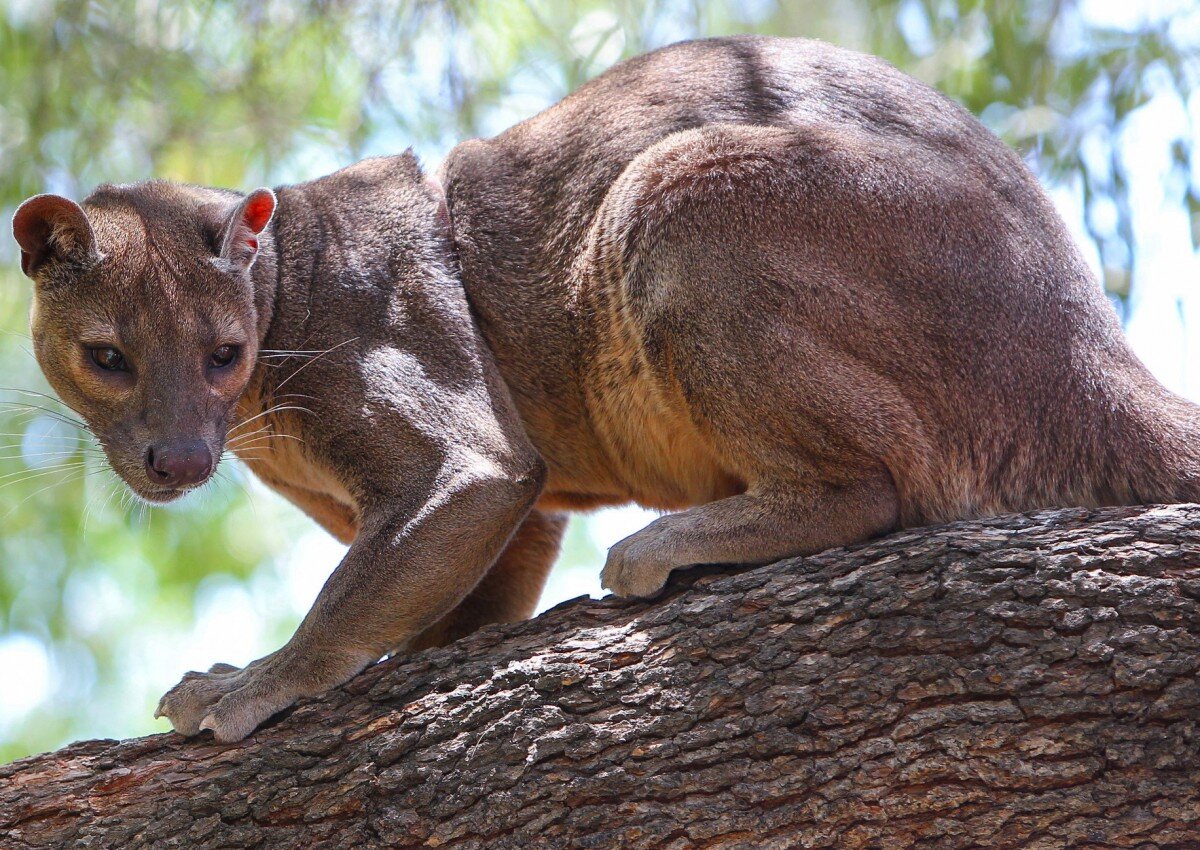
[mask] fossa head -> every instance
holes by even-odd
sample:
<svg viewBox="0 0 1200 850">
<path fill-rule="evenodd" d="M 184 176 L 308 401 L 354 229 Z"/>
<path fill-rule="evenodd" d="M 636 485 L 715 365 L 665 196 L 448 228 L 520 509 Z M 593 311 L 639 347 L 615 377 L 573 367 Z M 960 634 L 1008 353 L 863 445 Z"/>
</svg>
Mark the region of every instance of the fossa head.
<svg viewBox="0 0 1200 850">
<path fill-rule="evenodd" d="M 34 281 L 32 335 L 37 359 L 51 386 L 68 406 L 81 415 L 101 443 L 111 465 L 136 494 L 151 502 L 167 502 L 207 481 L 217 466 L 240 399 L 254 369 L 262 327 L 250 272 L 260 252 L 275 205 L 275 195 L 265 188 L 246 195 L 156 181 L 122 186 L 101 186 L 80 205 L 57 195 L 32 196 L 19 207 L 12 223 L 24 273 Z"/>
</svg>

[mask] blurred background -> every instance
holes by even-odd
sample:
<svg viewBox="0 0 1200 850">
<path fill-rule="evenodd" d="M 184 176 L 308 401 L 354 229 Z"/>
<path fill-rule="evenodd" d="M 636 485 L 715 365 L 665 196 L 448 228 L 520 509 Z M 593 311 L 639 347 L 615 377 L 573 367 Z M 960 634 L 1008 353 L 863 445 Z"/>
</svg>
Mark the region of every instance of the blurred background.
<svg viewBox="0 0 1200 850">
<path fill-rule="evenodd" d="M 158 177 L 245 189 L 313 178 L 364 157 L 412 147 L 431 170 L 458 140 L 495 133 L 547 106 L 620 59 L 681 39 L 736 32 L 811 36 L 879 55 L 959 100 L 1026 157 L 1069 222 L 1145 362 L 1173 390 L 1200 398 L 1197 237 L 1200 233 L 1200 170 L 1196 149 L 1200 110 L 1200 5 L 1193 0 L 559 0 L 455 0 L 451 2 L 237 2 L 233 0 L 0 0 L 0 308 L 0 763 L 84 737 L 125 737 L 169 728 L 150 716 L 158 698 L 186 670 L 259 658 L 288 637 L 343 551 L 332 539 L 230 462 L 219 481 L 177 506 L 151 511 L 133 503 L 48 393 L 30 350 L 27 323 L 29 289 L 6 225 L 16 205 L 27 195 L 48 190 L 80 199 L 97 183 Z M 576 518 L 542 607 L 598 589 L 604 549 L 652 517 L 627 508 Z"/>
</svg>

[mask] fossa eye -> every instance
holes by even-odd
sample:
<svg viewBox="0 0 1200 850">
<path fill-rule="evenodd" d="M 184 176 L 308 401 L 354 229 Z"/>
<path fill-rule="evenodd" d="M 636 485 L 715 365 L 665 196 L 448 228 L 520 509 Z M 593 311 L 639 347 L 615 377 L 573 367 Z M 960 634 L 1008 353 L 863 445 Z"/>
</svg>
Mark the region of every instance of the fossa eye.
<svg viewBox="0 0 1200 850">
<path fill-rule="evenodd" d="M 238 346 L 233 345 L 222 345 L 213 351 L 209 360 L 209 365 L 214 368 L 223 368 L 228 366 L 236 360 L 239 352 Z"/>
<path fill-rule="evenodd" d="M 89 349 L 89 354 L 93 363 L 100 368 L 107 371 L 128 371 L 128 365 L 124 356 L 118 349 L 111 347 L 98 347 Z"/>
</svg>

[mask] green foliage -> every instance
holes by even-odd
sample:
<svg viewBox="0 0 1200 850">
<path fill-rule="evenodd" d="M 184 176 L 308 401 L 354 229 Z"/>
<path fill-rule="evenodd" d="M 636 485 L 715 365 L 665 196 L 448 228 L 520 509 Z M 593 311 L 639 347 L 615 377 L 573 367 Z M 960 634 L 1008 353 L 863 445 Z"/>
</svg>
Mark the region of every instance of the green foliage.
<svg viewBox="0 0 1200 850">
<path fill-rule="evenodd" d="M 682 38 L 740 32 L 814 36 L 879 54 L 959 100 L 1020 149 L 1048 183 L 1076 188 L 1085 206 L 1087 226 L 1102 258 L 1106 285 L 1117 300 L 1127 299 L 1134 251 L 1127 168 L 1116 142 L 1129 118 L 1151 95 L 1168 89 L 1186 101 L 1197 84 L 1196 56 L 1180 17 L 1125 15 L 1132 23 L 1104 24 L 1068 0 L 733 0 L 682 2 L 516 0 L 237 2 L 230 0 L 0 0 L 0 207 L 7 215 L 28 194 L 54 190 L 80 198 L 96 184 L 156 177 L 241 188 L 308 178 L 369 155 L 413 147 L 432 163 L 459 139 L 497 131 L 549 104 L 616 60 Z M 308 523 L 231 467 L 230 479 L 180 508 L 147 513 L 123 496 L 90 441 L 62 419 L 70 413 L 50 400 L 14 390 L 48 392 L 34 365 L 25 331 L 29 284 L 19 273 L 12 241 L 0 240 L 0 357 L 8 389 L 0 392 L 0 593 L 0 665 L 37 646 L 48 664 L 50 696 L 20 711 L 20 682 L 0 670 L 0 761 L 86 735 L 149 732 L 154 698 L 174 681 L 203 611 L 236 591 L 265 626 L 245 653 L 264 652 L 287 635 L 301 609 L 277 602 L 289 593 L 285 562 Z M 1193 222 L 1200 207 L 1194 144 L 1182 137 L 1173 148 Z M 566 561 L 600 563 L 594 546 L 576 527 Z"/>
</svg>

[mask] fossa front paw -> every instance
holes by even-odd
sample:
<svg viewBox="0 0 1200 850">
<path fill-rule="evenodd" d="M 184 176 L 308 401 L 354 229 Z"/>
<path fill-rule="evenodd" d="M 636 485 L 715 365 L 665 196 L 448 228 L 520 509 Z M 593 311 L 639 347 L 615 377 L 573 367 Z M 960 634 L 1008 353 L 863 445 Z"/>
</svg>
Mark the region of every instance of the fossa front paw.
<svg viewBox="0 0 1200 850">
<path fill-rule="evenodd" d="M 294 703 L 299 695 L 286 678 L 278 675 L 269 657 L 240 669 L 231 665 L 217 663 L 206 673 L 190 672 L 160 700 L 154 717 L 166 717 L 177 731 L 186 736 L 192 736 L 203 730 L 211 730 L 218 742 L 240 741 L 272 715 Z"/>
</svg>

